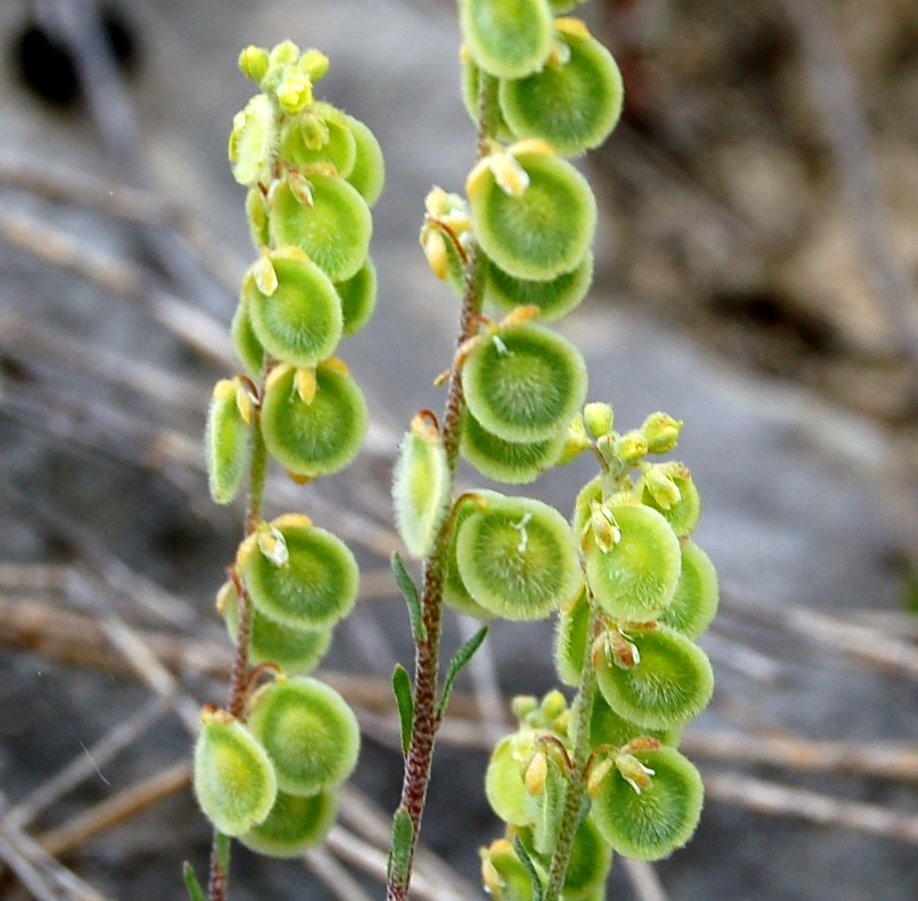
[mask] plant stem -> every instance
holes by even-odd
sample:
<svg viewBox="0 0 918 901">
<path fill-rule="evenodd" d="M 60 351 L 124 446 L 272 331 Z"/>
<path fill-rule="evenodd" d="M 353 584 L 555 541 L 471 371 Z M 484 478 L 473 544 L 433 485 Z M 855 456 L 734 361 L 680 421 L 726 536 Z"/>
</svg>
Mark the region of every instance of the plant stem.
<svg viewBox="0 0 918 901">
<path fill-rule="evenodd" d="M 558 832 L 557 841 L 550 865 L 548 881 L 542 901 L 559 901 L 570 859 L 571 853 L 579 822 L 588 776 L 586 769 L 590 751 L 590 724 L 597 687 L 597 677 L 592 662 L 592 646 L 599 620 L 591 598 L 591 614 L 576 703 L 575 733 L 576 737 L 572 758 L 572 763 L 565 793 L 565 804 Z"/>
</svg>

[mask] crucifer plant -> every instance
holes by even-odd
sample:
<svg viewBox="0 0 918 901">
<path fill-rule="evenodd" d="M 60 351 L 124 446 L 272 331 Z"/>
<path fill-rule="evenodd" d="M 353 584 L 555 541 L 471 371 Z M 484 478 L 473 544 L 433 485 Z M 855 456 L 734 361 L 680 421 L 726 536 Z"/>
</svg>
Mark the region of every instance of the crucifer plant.
<svg viewBox="0 0 918 901">
<path fill-rule="evenodd" d="M 391 563 L 407 605 L 415 650 L 414 676 L 397 664 L 393 674 L 405 762 L 401 801 L 395 813 L 387 876 L 387 901 L 407 900 L 438 733 L 455 679 L 487 636 L 487 625 L 459 649 L 440 680 L 440 638 L 445 605 L 481 620 L 532 621 L 558 615 L 555 663 L 561 681 L 577 689 L 570 706 L 561 691 L 513 701 L 520 727 L 498 743 L 487 767 L 485 793 L 506 832 L 481 852 L 483 886 L 500 901 L 600 901 L 614 853 L 642 860 L 658 860 L 689 841 L 700 815 L 704 787 L 695 768 L 677 749 L 681 728 L 707 705 L 714 687 L 710 663 L 694 642 L 717 612 L 717 577 L 710 560 L 690 538 L 700 511 L 699 495 L 685 463 L 652 459 L 675 449 L 683 423 L 664 413 L 652 413 L 638 429 L 617 432 L 611 406 L 587 400 L 587 369 L 578 348 L 548 326 L 578 306 L 591 286 L 596 205 L 590 186 L 568 159 L 601 144 L 619 121 L 624 88 L 614 59 L 580 20 L 565 16 L 577 0 L 460 0 L 462 95 L 478 130 L 478 157 L 461 195 L 435 186 L 427 196 L 420 242 L 433 272 L 452 286 L 461 303 L 456 354 L 438 383 L 448 386 L 444 415 L 422 409 L 411 422 L 394 469 L 395 520 L 408 554 L 423 562 L 420 587 L 398 554 Z M 235 119 L 228 152 L 237 180 L 249 187 L 246 208 L 259 257 L 246 275 L 232 333 L 246 374 L 217 383 L 206 441 L 213 497 L 227 503 L 250 476 L 246 534 L 217 601 L 237 648 L 228 708 L 206 708 L 195 754 L 195 791 L 216 831 L 207 897 L 226 898 L 230 836 L 261 853 L 289 857 L 321 839 L 334 817 L 334 791 L 355 766 L 359 740 L 355 718 L 340 695 L 305 674 L 326 651 L 331 625 L 350 611 L 357 593 L 358 568 L 345 545 L 298 513 L 263 522 L 261 504 L 269 454 L 300 481 L 343 469 L 359 451 L 367 416 L 361 393 L 334 352 L 341 338 L 363 326 L 373 308 L 376 284 L 368 254 L 371 206 L 383 186 L 382 156 L 367 127 L 312 95 L 328 59 L 286 41 L 271 50 L 245 48 L 239 66 L 262 90 Z M 593 456 L 600 471 L 578 494 L 571 521 L 540 501 L 483 488 L 456 494 L 459 457 L 492 481 L 521 486 L 585 453 Z M 205 895 L 187 866 L 186 881 L 195 900 Z"/>
</svg>

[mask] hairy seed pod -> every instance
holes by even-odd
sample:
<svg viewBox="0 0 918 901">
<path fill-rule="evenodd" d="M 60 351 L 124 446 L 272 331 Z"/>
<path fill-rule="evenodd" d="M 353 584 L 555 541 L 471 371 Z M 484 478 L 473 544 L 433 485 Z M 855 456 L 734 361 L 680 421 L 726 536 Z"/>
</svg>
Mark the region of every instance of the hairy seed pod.
<svg viewBox="0 0 918 901">
<path fill-rule="evenodd" d="M 575 835 L 563 886 L 563 901 L 590 901 L 605 884 L 612 865 L 612 852 L 590 817 L 585 817 L 581 822 Z"/>
<path fill-rule="evenodd" d="M 347 182 L 335 176 L 311 172 L 308 178 L 311 196 L 311 206 L 301 202 L 294 194 L 288 182 L 278 183 L 270 199 L 270 232 L 276 246 L 298 246 L 318 265 L 333 282 L 344 281 L 356 275 L 366 259 L 372 234 L 372 221 L 368 206 L 359 193 Z"/>
<path fill-rule="evenodd" d="M 519 137 L 538 137 L 547 141 L 560 155 L 571 156 L 599 146 L 613 130 L 621 114 L 624 94 L 621 74 L 612 56 L 603 45 L 589 35 L 562 34 L 558 38 L 568 49 L 567 60 L 556 65 L 549 64 L 526 78 L 501 81 L 499 92 L 500 107 L 506 121 Z"/>
<path fill-rule="evenodd" d="M 460 85 L 462 100 L 473 123 L 477 123 L 479 118 L 480 88 L 480 70 L 469 53 L 463 52 L 461 79 Z M 498 106 L 493 111 L 495 121 L 491 123 L 493 137 L 500 141 L 511 143 L 516 137 L 504 120 Z"/>
<path fill-rule="evenodd" d="M 374 134 L 364 123 L 352 116 L 345 114 L 345 119 L 355 140 L 356 146 L 356 156 L 354 166 L 347 178 L 348 182 L 357 190 L 369 207 L 373 207 L 383 191 L 385 180 L 385 166 L 382 151 Z"/>
<path fill-rule="evenodd" d="M 656 501 L 643 478 L 636 486 L 636 492 L 644 504 L 660 512 L 669 523 L 675 534 L 681 537 L 691 534 L 697 524 L 701 509 L 700 495 L 687 469 L 679 464 L 674 464 L 674 469 L 681 470 L 680 474 L 674 474 L 670 476 L 679 492 L 680 499 L 665 509 Z"/>
<path fill-rule="evenodd" d="M 452 529 L 445 567 L 443 594 L 445 603 L 456 611 L 480 620 L 486 621 L 494 618 L 494 614 L 476 602 L 472 597 L 462 579 L 459 569 L 456 553 L 457 535 L 463 523 L 476 510 L 473 501 L 461 502 L 459 509 L 453 514 Z M 476 494 L 484 496 L 501 497 L 498 493 L 477 488 Z"/>
<path fill-rule="evenodd" d="M 608 507 L 620 534 L 618 541 L 607 552 L 600 548 L 596 540 L 589 540 L 585 549 L 585 562 L 587 578 L 600 607 L 618 621 L 645 622 L 656 618 L 672 601 L 679 578 L 681 555 L 678 541 L 666 520 L 656 511 L 644 506 L 621 503 Z"/>
<path fill-rule="evenodd" d="M 203 812 L 219 831 L 226 835 L 237 836 L 248 831 L 267 817 L 275 800 L 277 789 L 274 769 L 266 752 L 245 726 L 223 711 L 204 714 L 202 727 L 196 742 L 194 756 L 193 780 L 195 795 Z"/>
<path fill-rule="evenodd" d="M 591 284 L 593 271 L 593 254 L 588 252 L 577 268 L 546 281 L 518 279 L 500 270 L 493 262 L 488 261 L 485 291 L 485 301 L 503 312 L 509 312 L 519 306 L 538 306 L 540 320 L 544 322 L 556 321 L 574 310 L 586 295 Z"/>
<path fill-rule="evenodd" d="M 593 800 L 591 816 L 601 834 L 614 850 L 630 858 L 649 861 L 660 860 L 687 843 L 698 825 L 703 801 L 703 783 L 695 767 L 675 749 L 665 747 L 653 750 L 635 752 L 634 756 L 652 772 L 649 785 L 639 792 L 614 768 L 602 782 Z"/>
<path fill-rule="evenodd" d="M 245 475 L 250 453 L 250 426 L 251 416 L 245 414 L 249 408 L 246 390 L 238 379 L 229 380 L 223 379 L 216 384 L 208 413 L 205 437 L 206 458 L 211 496 L 216 503 L 229 504 L 237 495 Z"/>
<path fill-rule="evenodd" d="M 541 68 L 551 52 L 553 33 L 553 22 L 547 0 L 460 0 L 459 8 L 462 36 L 472 56 L 481 69 L 500 78 L 521 78 Z"/>
<path fill-rule="evenodd" d="M 360 740 L 359 727 L 354 713 L 340 694 L 329 686 L 311 677 L 299 677 L 262 686 L 251 699 L 248 714 L 249 729 L 264 747 L 275 768 L 278 788 L 293 795 L 308 796 L 339 785 L 350 776 L 357 763 Z"/>
<path fill-rule="evenodd" d="M 674 747 L 678 745 L 682 732 L 682 725 L 664 729 L 649 729 L 638 725 L 622 717 L 611 708 L 601 694 L 596 694 L 590 724 L 590 746 L 594 748 L 604 744 L 619 749 L 632 740 L 646 736 L 656 739 L 666 745 Z"/>
<path fill-rule="evenodd" d="M 298 856 L 306 849 L 322 842 L 334 823 L 337 812 L 337 794 L 331 789 L 306 797 L 292 795 L 278 790 L 274 806 L 266 819 L 252 830 L 238 837 L 240 842 L 251 850 L 264 855 L 277 858 L 290 858 Z"/>
<path fill-rule="evenodd" d="M 276 367 L 267 381 L 261 416 L 262 431 L 268 450 L 287 470 L 297 475 L 313 478 L 339 471 L 347 466 L 359 452 L 368 425 L 368 413 L 362 392 L 351 377 L 332 366 L 323 364 L 315 372 L 315 394 L 309 403 L 302 399 L 296 388 L 296 369 L 291 366 Z"/>
<path fill-rule="evenodd" d="M 235 312 L 231 327 L 231 333 L 234 348 L 238 357 L 249 376 L 255 379 L 260 379 L 263 373 L 264 361 L 264 349 L 252 327 L 247 301 L 242 297 Z"/>
<path fill-rule="evenodd" d="M 311 105 L 305 113 L 293 119 L 285 128 L 281 136 L 279 157 L 283 161 L 302 168 L 320 164 L 331 164 L 339 177 L 347 178 L 353 171 L 357 156 L 356 141 L 345 114 L 326 103 L 316 102 Z M 316 140 L 311 136 L 320 131 L 323 140 Z"/>
<path fill-rule="evenodd" d="M 359 271 L 350 279 L 334 284 L 340 299 L 343 322 L 343 336 L 351 336 L 362 330 L 372 316 L 376 304 L 377 286 L 377 275 L 372 260 L 368 257 Z"/>
<path fill-rule="evenodd" d="M 483 250 L 501 270 L 514 277 L 529 280 L 550 280 L 577 268 L 585 258 L 592 242 L 596 221 L 596 201 L 585 178 L 567 161 L 543 153 L 527 152 L 517 154 L 516 159 L 529 179 L 528 186 L 517 194 L 509 194 L 499 185 L 491 171 L 483 172 L 467 185 L 474 231 Z"/>
<path fill-rule="evenodd" d="M 286 549 L 286 561 L 278 563 L 259 548 L 247 554 L 242 564 L 242 575 L 256 611 L 280 624 L 302 629 L 319 629 L 331 626 L 350 612 L 356 600 L 359 583 L 359 571 L 352 553 L 340 539 L 323 529 L 295 521 L 294 517 L 280 517 L 272 525 L 272 530 L 280 534 Z"/>
<path fill-rule="evenodd" d="M 270 160 L 272 149 L 277 139 L 276 132 L 275 116 L 271 100 L 264 94 L 258 94 L 250 99 L 246 107 L 235 116 L 228 144 L 228 156 L 234 178 L 240 184 L 248 186 L 258 182 L 267 183 L 270 178 Z"/>
<path fill-rule="evenodd" d="M 486 477 L 509 484 L 527 484 L 533 482 L 558 459 L 565 445 L 566 435 L 562 430 L 554 438 L 538 442 L 509 442 L 488 432 L 466 411 L 464 415 L 461 437 L 460 451 L 463 457 Z"/>
<path fill-rule="evenodd" d="M 660 622 L 680 632 L 688 638 L 694 640 L 704 633 L 715 616 L 719 601 L 718 577 L 714 566 L 707 554 L 691 540 L 684 539 L 680 542 L 681 552 L 681 572 L 672 603 L 659 617 Z"/>
<path fill-rule="evenodd" d="M 554 650 L 554 658 L 557 674 L 564 684 L 574 687 L 579 685 L 586 648 L 590 617 L 590 606 L 584 591 L 572 606 L 566 608 L 560 613 L 556 626 Z"/>
<path fill-rule="evenodd" d="M 457 536 L 456 555 L 459 572 L 473 600 L 505 619 L 523 621 L 540 619 L 575 596 L 582 582 L 576 546 L 569 524 L 555 509 L 541 502 L 524 498 L 489 499 L 485 510 L 475 510 L 462 525 Z"/>
<path fill-rule="evenodd" d="M 253 329 L 263 347 L 277 360 L 300 367 L 311 367 L 332 355 L 342 337 L 342 312 L 340 298 L 328 276 L 311 260 L 275 251 L 269 257 L 278 283 L 270 296 L 263 293 L 251 275 L 245 279 L 242 291 Z"/>
<path fill-rule="evenodd" d="M 535 732 L 524 730 L 504 737 L 499 741 L 490 757 L 485 776 L 485 791 L 488 802 L 499 818 L 505 822 L 518 826 L 531 825 L 534 821 L 536 808 L 531 804 L 524 777 L 525 767 L 535 751 Z"/>
<path fill-rule="evenodd" d="M 679 633 L 663 625 L 653 630 L 632 630 L 628 637 L 639 652 L 639 662 L 628 668 L 619 667 L 605 655 L 597 667 L 598 684 L 607 703 L 619 715 L 643 728 L 666 730 L 684 724 L 696 716 L 707 706 L 713 691 L 713 674 L 709 660 L 701 649 Z"/>
<path fill-rule="evenodd" d="M 332 637 L 332 627 L 311 628 L 297 628 L 279 623 L 253 609 L 251 613 L 251 622 L 249 648 L 249 659 L 252 664 L 271 662 L 280 666 L 287 675 L 305 674 L 316 667 L 329 648 Z M 234 644 L 238 641 L 238 595 L 232 583 L 225 583 L 218 595 L 218 608 L 225 620 L 230 637 Z"/>
<path fill-rule="evenodd" d="M 437 428 L 426 418 L 420 414 L 413 419 L 410 430 L 403 438 L 399 456 L 394 466 L 392 492 L 396 524 L 401 538 L 410 554 L 417 559 L 426 557 L 432 548 L 450 500 L 450 472 L 445 450 Z"/>
<path fill-rule="evenodd" d="M 585 399 L 587 388 L 586 364 L 576 347 L 566 339 L 547 329 L 529 324 L 504 327 L 494 336 L 481 340 L 470 352 L 462 368 L 462 382 L 469 411 L 488 432 L 507 441 L 524 442 L 548 441 L 564 433 Z"/>
</svg>

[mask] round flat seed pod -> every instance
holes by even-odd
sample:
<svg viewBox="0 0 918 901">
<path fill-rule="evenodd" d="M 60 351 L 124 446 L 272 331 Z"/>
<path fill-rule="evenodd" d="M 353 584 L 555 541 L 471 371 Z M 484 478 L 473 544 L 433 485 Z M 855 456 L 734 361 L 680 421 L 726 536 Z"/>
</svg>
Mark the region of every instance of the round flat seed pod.
<svg viewBox="0 0 918 901">
<path fill-rule="evenodd" d="M 488 73 L 501 78 L 521 78 L 541 68 L 550 54 L 554 32 L 552 16 L 547 0 L 460 0 L 460 25 L 464 41 L 477 64 Z"/>
<path fill-rule="evenodd" d="M 325 273 L 333 282 L 345 281 L 357 273 L 366 259 L 372 234 L 372 221 L 368 206 L 359 193 L 344 178 L 312 172 L 308 177 L 312 198 L 312 205 L 308 206 L 297 199 L 286 182 L 279 184 L 273 192 L 270 201 L 270 232 L 276 246 L 296 246 L 301 248 Z"/>
<path fill-rule="evenodd" d="M 509 275 L 501 270 L 492 262 L 488 263 L 485 291 L 485 302 L 503 312 L 509 312 L 518 306 L 536 305 L 540 310 L 539 319 L 543 322 L 556 321 L 576 308 L 588 292 L 592 280 L 593 268 L 593 255 L 589 252 L 576 268 L 547 281 L 519 279 Z"/>
<path fill-rule="evenodd" d="M 249 646 L 249 659 L 252 664 L 272 662 L 278 665 L 289 675 L 305 674 L 315 668 L 328 650 L 332 637 L 332 627 L 314 628 L 298 628 L 278 623 L 253 608 Z M 221 599 L 221 609 L 230 637 L 234 644 L 238 641 L 238 594 L 229 582 Z"/>
<path fill-rule="evenodd" d="M 300 367 L 311 367 L 332 355 L 342 337 L 342 310 L 340 298 L 328 276 L 311 260 L 275 255 L 270 256 L 278 285 L 270 296 L 263 294 L 252 277 L 245 278 L 243 293 L 253 330 L 264 348 L 277 360 Z"/>
<path fill-rule="evenodd" d="M 282 160 L 299 167 L 306 167 L 318 164 L 331 164 L 339 176 L 346 177 L 353 171 L 357 156 L 356 140 L 343 113 L 326 103 L 315 102 L 304 115 L 296 118 L 287 125 L 281 136 L 279 155 Z M 312 137 L 315 132 L 314 124 L 303 121 L 307 117 L 320 120 L 322 129 L 327 133 L 327 140 L 318 146 L 309 146 L 316 144 Z"/>
<path fill-rule="evenodd" d="M 304 401 L 295 387 L 296 369 L 288 366 L 276 368 L 267 382 L 261 413 L 262 432 L 268 449 L 281 465 L 294 474 L 313 478 L 339 471 L 348 465 L 358 453 L 367 429 L 368 413 L 362 392 L 351 377 L 329 366 L 320 365 L 316 372 L 316 392 L 310 403 Z"/>
<path fill-rule="evenodd" d="M 642 789 L 640 795 L 614 767 L 602 783 L 593 799 L 591 816 L 599 831 L 614 850 L 629 858 L 648 861 L 660 860 L 687 843 L 695 831 L 700 818 L 704 791 L 702 781 L 695 767 L 674 748 L 662 748 L 655 750 L 638 752 L 633 755 L 646 767 L 653 771 L 649 786 Z"/>
<path fill-rule="evenodd" d="M 282 791 L 299 796 L 308 796 L 339 785 L 350 776 L 357 762 L 360 740 L 359 728 L 355 715 L 340 694 L 329 686 L 311 677 L 299 677 L 264 686 L 252 697 L 248 717 L 249 728 L 261 743 L 274 765 L 278 786 Z"/>
<path fill-rule="evenodd" d="M 653 630 L 635 630 L 627 634 L 638 650 L 641 661 L 626 670 L 605 659 L 597 668 L 598 685 L 607 703 L 617 714 L 642 728 L 667 729 L 684 724 L 696 716 L 707 706 L 713 691 L 713 674 L 709 660 L 701 649 L 679 633 L 662 625 Z"/>
<path fill-rule="evenodd" d="M 603 745 L 620 748 L 635 739 L 646 736 L 657 739 L 664 744 L 675 747 L 681 738 L 682 726 L 665 729 L 649 729 L 638 725 L 620 716 L 608 704 L 602 695 L 598 694 L 595 698 L 590 724 L 590 746 L 594 748 Z"/>
<path fill-rule="evenodd" d="M 208 412 L 205 436 L 206 459 L 210 492 L 214 502 L 221 504 L 230 503 L 237 495 L 246 474 L 250 452 L 250 426 L 240 410 L 237 398 L 240 388 L 237 380 L 221 380 L 215 387 Z"/>
<path fill-rule="evenodd" d="M 590 616 L 590 607 L 584 591 L 572 607 L 561 612 L 556 625 L 554 656 L 556 671 L 564 684 L 575 687 L 579 685 L 586 648 Z"/>
<path fill-rule="evenodd" d="M 587 579 L 598 603 L 609 615 L 619 621 L 646 622 L 655 619 L 672 601 L 679 578 L 681 562 L 679 543 L 668 523 L 660 514 L 646 506 L 631 504 L 615 504 L 610 508 L 620 530 L 620 540 L 607 552 L 602 552 L 594 539 L 588 542 L 585 553 Z"/>
<path fill-rule="evenodd" d="M 638 482 L 636 489 L 643 504 L 656 510 L 668 521 L 675 534 L 681 537 L 689 535 L 694 529 L 699 519 L 701 508 L 701 502 L 699 493 L 691 477 L 684 478 L 676 476 L 672 479 L 680 493 L 681 499 L 667 509 L 663 509 L 653 497 L 643 480 Z"/>
<path fill-rule="evenodd" d="M 330 790 L 305 797 L 292 795 L 279 790 L 273 807 L 267 818 L 253 829 L 239 836 L 239 841 L 251 850 L 264 855 L 279 858 L 290 858 L 298 856 L 306 849 L 322 842 L 334 823 L 337 812 L 337 794 Z"/>
<path fill-rule="evenodd" d="M 377 288 L 377 277 L 376 270 L 370 258 L 367 258 L 360 270 L 352 278 L 334 285 L 340 299 L 343 322 L 343 336 L 354 335 L 365 327 L 372 315 L 376 304 Z"/>
<path fill-rule="evenodd" d="M 534 820 L 535 807 L 531 804 L 524 778 L 524 768 L 534 749 L 534 734 L 530 732 L 516 732 L 501 739 L 492 753 L 485 773 L 485 791 L 488 802 L 499 818 L 507 823 L 518 826 L 530 825 Z"/>
<path fill-rule="evenodd" d="M 458 530 L 456 554 L 459 573 L 472 598 L 482 606 L 505 619 L 523 621 L 540 619 L 574 597 L 581 585 L 581 576 L 576 546 L 569 524 L 556 510 L 538 501 L 524 498 L 490 499 L 485 510 L 474 510 Z"/>
<path fill-rule="evenodd" d="M 659 617 L 660 622 L 678 631 L 690 639 L 696 639 L 705 632 L 716 614 L 719 601 L 719 589 L 716 569 L 707 554 L 692 541 L 685 539 L 680 542 L 681 552 L 681 572 L 672 603 Z"/>
<path fill-rule="evenodd" d="M 473 59 L 469 58 L 462 62 L 460 89 L 464 105 L 473 123 L 477 125 L 479 116 L 480 88 L 480 71 Z M 492 135 L 497 140 L 510 143 L 514 140 L 515 136 L 504 120 L 499 108 L 497 106 L 493 111 L 495 121 L 491 123 Z"/>
<path fill-rule="evenodd" d="M 592 501 L 602 502 L 602 478 L 598 474 L 586 484 L 579 492 L 576 499 L 572 520 L 573 527 L 576 535 L 581 535 L 591 517 L 591 505 Z"/>
<path fill-rule="evenodd" d="M 563 886 L 563 901 L 590 901 L 598 890 L 604 886 L 612 865 L 612 850 L 604 839 L 591 819 L 587 816 L 581 822 L 575 835 Z"/>
<path fill-rule="evenodd" d="M 352 553 L 338 537 L 320 528 L 293 523 L 284 523 L 282 518 L 273 527 L 283 538 L 287 553 L 287 561 L 279 566 L 256 546 L 246 557 L 242 566 L 242 575 L 256 611 L 280 624 L 302 629 L 319 629 L 331 626 L 350 612 L 356 600 L 359 583 L 359 571 Z"/>
<path fill-rule="evenodd" d="M 264 365 L 264 349 L 253 329 L 246 299 L 242 297 L 237 307 L 232 321 L 231 332 L 235 352 L 249 376 L 255 379 L 261 379 Z"/>
<path fill-rule="evenodd" d="M 587 181 L 569 162 L 553 156 L 530 152 L 517 154 L 516 159 L 529 176 L 529 185 L 520 193 L 513 195 L 507 193 L 499 186 L 491 172 L 484 173 L 469 186 L 470 208 L 475 234 L 483 250 L 501 270 L 514 277 L 529 280 L 551 280 L 580 266 L 590 248 L 596 224 L 596 202 Z"/>
<path fill-rule="evenodd" d="M 374 206 L 382 193 L 385 181 L 385 165 L 381 148 L 374 134 L 364 123 L 352 116 L 345 114 L 345 119 L 355 140 L 356 148 L 356 156 L 354 165 L 347 179 L 363 198 L 369 207 Z"/>
<path fill-rule="evenodd" d="M 461 455 L 481 473 L 489 478 L 509 484 L 527 484 L 533 482 L 558 459 L 565 445 L 565 435 L 563 431 L 553 438 L 539 442 L 509 442 L 488 432 L 466 411 L 464 415 L 460 447 Z"/>
<path fill-rule="evenodd" d="M 479 342 L 469 354 L 462 368 L 462 382 L 469 411 L 482 427 L 495 436 L 511 442 L 532 442 L 549 441 L 565 431 L 583 403 L 587 389 L 586 364 L 576 347 L 566 339 L 547 329 L 529 323 L 502 329 L 499 334 Z"/>
<path fill-rule="evenodd" d="M 274 803 L 277 789 L 274 769 L 264 749 L 246 728 L 227 714 L 218 713 L 206 715 L 195 745 L 193 782 L 195 794 L 202 811 L 220 832 L 233 837 L 248 831 L 267 817 Z"/>
<path fill-rule="evenodd" d="M 457 536 L 462 524 L 475 509 L 473 502 L 463 502 L 453 519 L 453 527 L 446 562 L 443 593 L 445 603 L 456 611 L 480 620 L 490 620 L 494 618 L 494 614 L 480 605 L 471 597 L 461 577 L 456 556 Z M 475 493 L 500 497 L 496 493 L 478 489 Z"/>
<path fill-rule="evenodd" d="M 611 132 L 621 115 L 624 92 L 621 74 L 612 56 L 601 43 L 587 35 L 564 34 L 557 37 L 569 47 L 569 58 L 563 64 L 546 66 L 525 78 L 501 81 L 499 91 L 500 108 L 511 129 L 520 137 L 538 137 L 544 139 L 560 154 L 568 156 L 599 146 Z"/>
</svg>

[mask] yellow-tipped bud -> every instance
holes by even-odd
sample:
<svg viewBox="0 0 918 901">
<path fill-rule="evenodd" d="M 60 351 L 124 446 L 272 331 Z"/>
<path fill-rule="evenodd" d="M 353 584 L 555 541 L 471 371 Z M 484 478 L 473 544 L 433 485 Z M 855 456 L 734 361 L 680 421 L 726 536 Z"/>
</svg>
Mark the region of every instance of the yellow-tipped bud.
<svg viewBox="0 0 918 901">
<path fill-rule="evenodd" d="M 597 402 L 593 402 L 585 405 L 583 413 L 583 418 L 586 428 L 596 440 L 612 432 L 614 420 L 613 410 L 609 404 Z"/>
<path fill-rule="evenodd" d="M 442 280 L 446 278 L 448 269 L 448 254 L 444 236 L 436 228 L 425 226 L 421 235 L 421 244 L 431 270 L 437 278 Z"/>
<path fill-rule="evenodd" d="M 278 288 L 278 280 L 277 275 L 270 258 L 266 255 L 262 255 L 252 266 L 250 270 L 251 274 L 256 286 L 261 293 L 268 297 L 272 296 Z"/>
<path fill-rule="evenodd" d="M 313 83 L 322 78 L 328 71 L 330 64 L 329 58 L 322 52 L 313 48 L 304 51 L 297 63 L 297 69 L 307 75 Z"/>
<path fill-rule="evenodd" d="M 548 771 L 548 760 L 546 754 L 541 751 L 536 752 L 525 771 L 524 780 L 527 791 L 532 796 L 538 795 L 544 787 Z"/>
<path fill-rule="evenodd" d="M 593 767 L 590 773 L 587 783 L 587 792 L 590 798 L 594 798 L 600 786 L 611 770 L 614 764 L 612 760 L 606 759 L 597 766 Z"/>
<path fill-rule="evenodd" d="M 275 527 L 266 524 L 257 531 L 257 546 L 262 555 L 277 567 L 285 566 L 289 560 L 289 553 L 285 539 L 280 530 Z"/>
<path fill-rule="evenodd" d="M 626 465 L 633 465 L 639 462 L 648 453 L 648 442 L 642 432 L 636 430 L 632 430 L 618 437 L 615 442 L 614 451 L 619 460 Z"/>
<path fill-rule="evenodd" d="M 235 379 L 235 399 L 237 408 L 239 413 L 246 425 L 251 425 L 254 415 L 255 401 L 248 387 L 241 380 Z"/>
<path fill-rule="evenodd" d="M 604 505 L 595 500 L 590 503 L 590 524 L 593 536 L 599 549 L 605 554 L 610 552 L 621 540 L 621 531 L 611 511 Z"/>
<path fill-rule="evenodd" d="M 675 419 L 665 412 L 655 412 L 647 417 L 642 425 L 641 430 L 647 441 L 649 453 L 658 454 L 668 453 L 677 446 L 683 424 L 683 421 Z"/>
<path fill-rule="evenodd" d="M 512 153 L 506 152 L 493 155 L 487 158 L 489 167 L 499 187 L 507 194 L 511 196 L 518 196 L 524 192 L 529 185 L 530 179 L 528 174 Z"/>
<path fill-rule="evenodd" d="M 294 384 L 298 394 L 305 404 L 311 404 L 315 398 L 317 387 L 317 379 L 315 370 L 309 368 L 297 369 L 294 379 Z"/>
<path fill-rule="evenodd" d="M 249 45 L 242 50 L 238 59 L 238 66 L 243 75 L 255 82 L 260 82 L 268 70 L 269 59 L 267 49 L 253 45 Z"/>
<path fill-rule="evenodd" d="M 615 765 L 621 775 L 635 791 L 639 795 L 651 785 L 651 776 L 655 775 L 654 770 L 646 766 L 632 754 L 620 754 L 615 761 Z"/>
<path fill-rule="evenodd" d="M 313 102 L 312 82 L 308 75 L 298 71 L 290 71 L 278 87 L 276 91 L 278 102 L 283 111 L 289 114 L 299 113 Z"/>
<path fill-rule="evenodd" d="M 559 17 L 555 19 L 555 28 L 560 33 L 577 37 L 590 37 L 591 35 L 589 28 L 583 20 L 575 17 Z"/>
<path fill-rule="evenodd" d="M 674 480 L 667 475 L 659 466 L 648 466 L 644 472 L 644 485 L 658 506 L 663 510 L 669 510 L 682 499 L 682 495 Z"/>
</svg>

